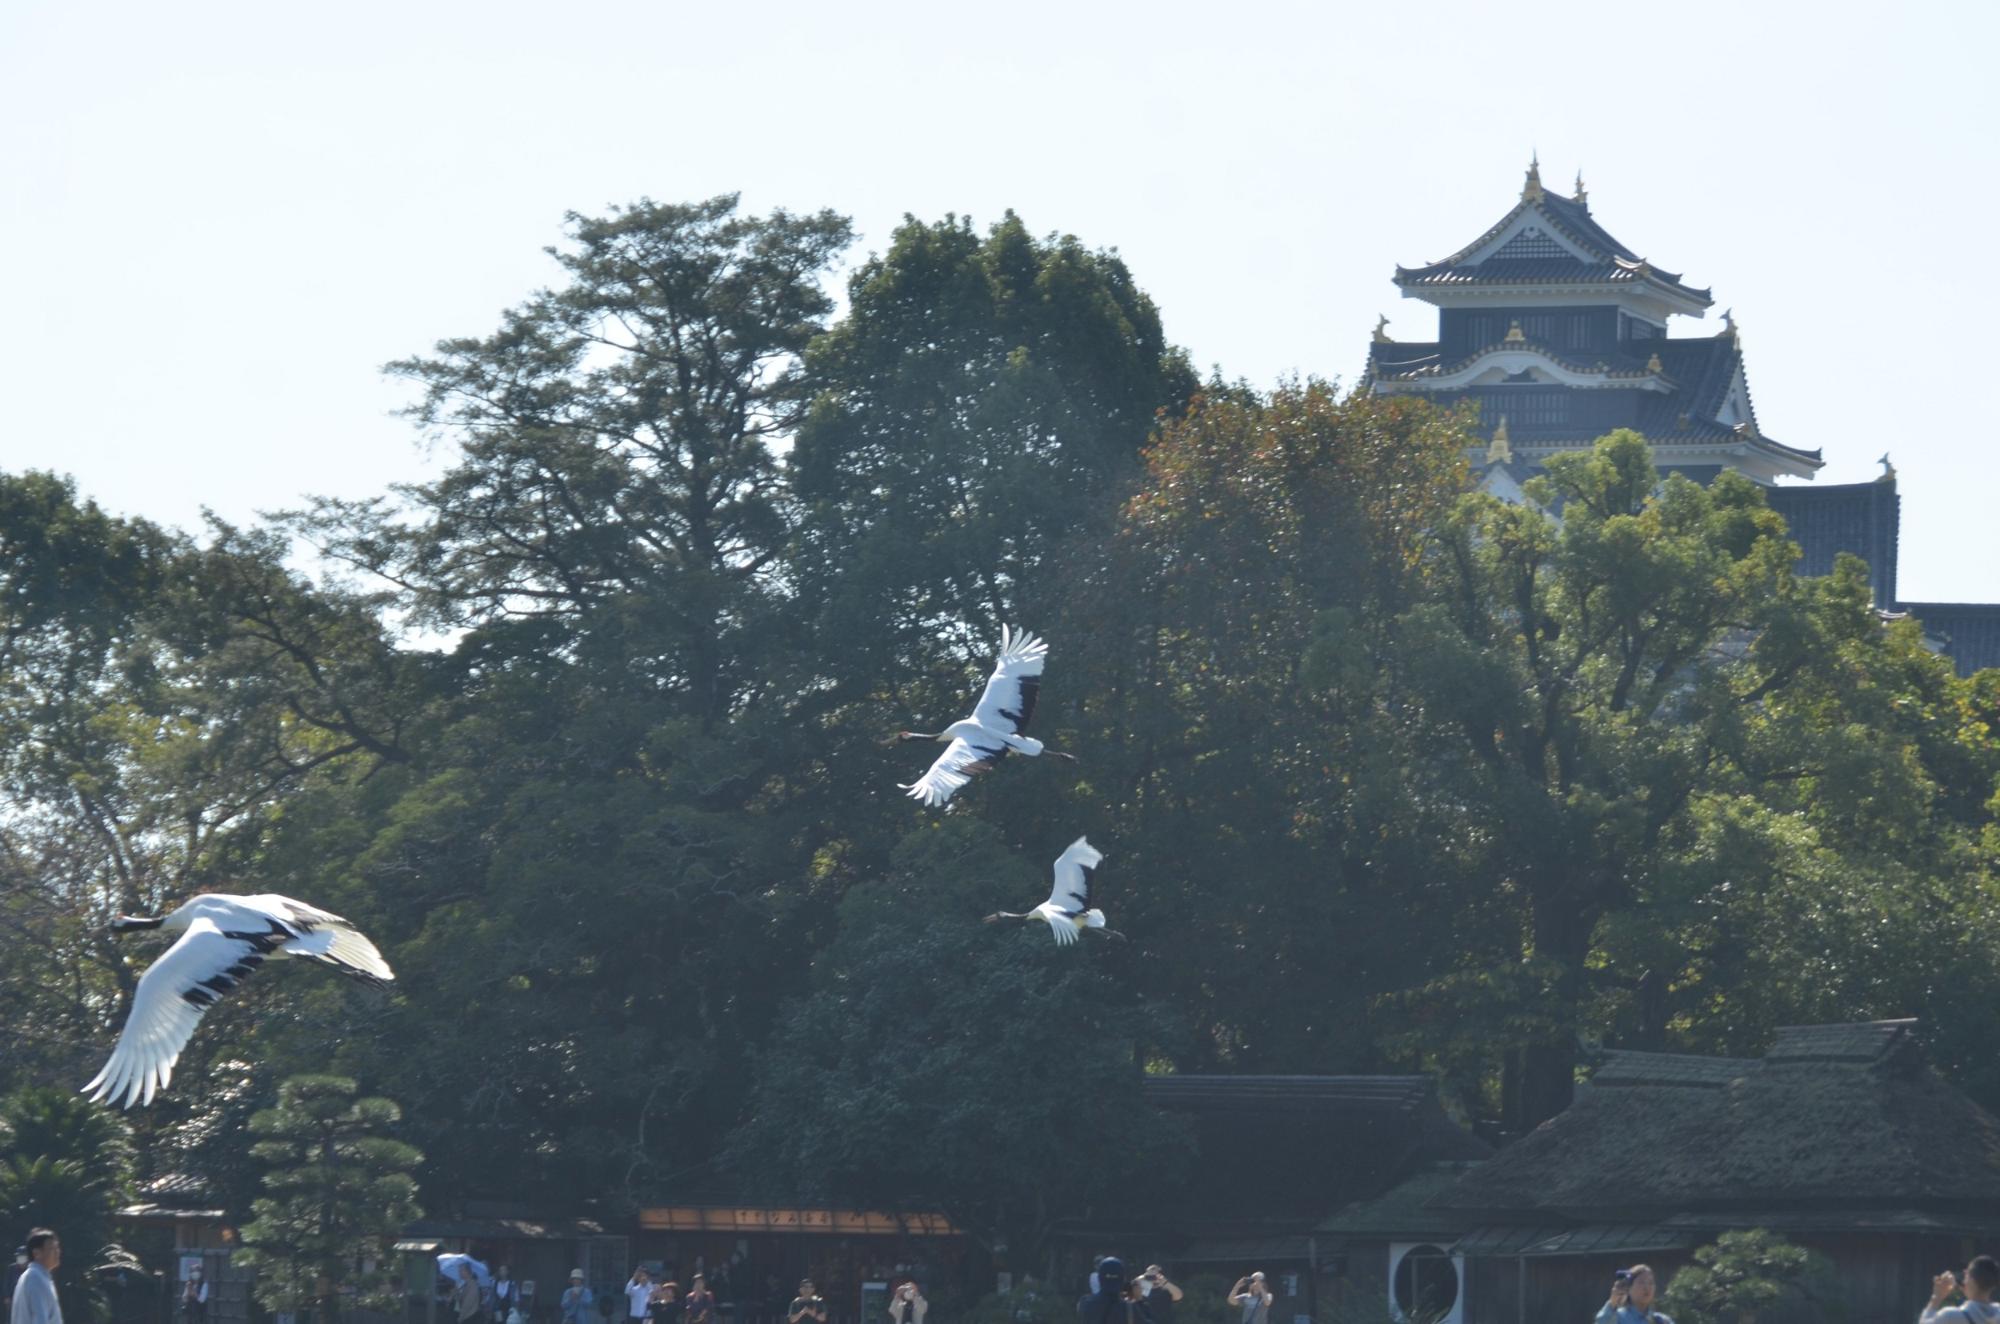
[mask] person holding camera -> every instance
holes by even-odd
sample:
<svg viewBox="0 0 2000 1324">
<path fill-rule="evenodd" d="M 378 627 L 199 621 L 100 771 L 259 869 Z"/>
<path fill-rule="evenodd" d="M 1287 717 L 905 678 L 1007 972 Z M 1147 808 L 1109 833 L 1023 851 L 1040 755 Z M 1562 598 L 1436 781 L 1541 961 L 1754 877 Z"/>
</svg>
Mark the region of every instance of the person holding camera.
<svg viewBox="0 0 2000 1324">
<path fill-rule="evenodd" d="M 682 1324 L 714 1324 L 714 1314 L 715 1300 L 708 1288 L 705 1277 L 702 1273 L 695 1273 L 690 1281 L 690 1289 L 682 1304 Z"/>
<path fill-rule="evenodd" d="M 1972 1259 L 1965 1268 L 1962 1283 L 1949 1271 L 1942 1272 L 1934 1279 L 1931 1299 L 1920 1315 L 1920 1324 L 2000 1324 L 2000 1306 L 1992 1300 L 2000 1288 L 2000 1263 L 1990 1256 L 1981 1255 Z M 1955 1292 L 1962 1292 L 1964 1300 L 1957 1307 L 1942 1304 Z"/>
<path fill-rule="evenodd" d="M 1182 1289 L 1168 1279 L 1160 1265 L 1154 1264 L 1148 1266 L 1138 1281 L 1147 1310 L 1154 1324 L 1173 1324 L 1174 1307 L 1184 1296 Z"/>
<path fill-rule="evenodd" d="M 1615 1271 L 1610 1297 L 1596 1316 L 1596 1324 L 1674 1324 L 1670 1317 L 1652 1309 L 1657 1293 L 1657 1282 L 1653 1270 L 1647 1265 L 1641 1264 Z"/>
<path fill-rule="evenodd" d="M 898 1286 L 892 1296 L 888 1311 L 895 1324 L 922 1324 L 929 1305 L 915 1281 L 911 1280 Z"/>
<path fill-rule="evenodd" d="M 1262 1271 L 1255 1271 L 1251 1275 L 1237 1280 L 1228 1299 L 1230 1304 L 1242 1308 L 1241 1324 L 1268 1324 L 1270 1308 L 1274 1299 Z"/>
<path fill-rule="evenodd" d="M 824 1300 L 816 1293 L 812 1279 L 801 1279 L 797 1297 L 793 1299 L 787 1311 L 787 1324 L 827 1324 L 828 1314 Z"/>
</svg>

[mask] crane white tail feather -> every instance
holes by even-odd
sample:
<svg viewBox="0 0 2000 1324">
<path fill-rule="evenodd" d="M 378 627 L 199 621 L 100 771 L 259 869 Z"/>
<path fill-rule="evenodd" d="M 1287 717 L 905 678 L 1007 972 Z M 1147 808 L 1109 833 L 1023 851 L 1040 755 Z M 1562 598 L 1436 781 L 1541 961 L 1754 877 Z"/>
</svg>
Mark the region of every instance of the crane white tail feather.
<svg viewBox="0 0 2000 1324">
<path fill-rule="evenodd" d="M 281 954 L 316 960 L 369 980 L 383 983 L 392 982 L 395 976 L 381 954 L 366 937 L 342 923 L 318 928 L 286 943 L 279 950 Z"/>
<path fill-rule="evenodd" d="M 1093 908 L 1082 913 L 1078 918 L 1078 923 L 1085 927 L 1103 929 L 1106 924 L 1105 916 L 1101 910 Z"/>
</svg>

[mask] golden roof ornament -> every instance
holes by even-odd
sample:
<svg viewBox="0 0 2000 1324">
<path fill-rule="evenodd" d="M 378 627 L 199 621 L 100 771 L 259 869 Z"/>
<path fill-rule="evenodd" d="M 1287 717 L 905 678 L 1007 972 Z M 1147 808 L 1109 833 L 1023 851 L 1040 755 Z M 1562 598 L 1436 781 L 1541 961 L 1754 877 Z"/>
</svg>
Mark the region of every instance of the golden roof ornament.
<svg viewBox="0 0 2000 1324">
<path fill-rule="evenodd" d="M 1486 463 L 1491 464 L 1508 464 L 1513 460 L 1506 417 L 1503 413 L 1494 431 L 1486 456 Z"/>
<path fill-rule="evenodd" d="M 1510 327 L 1504 338 L 1504 344 L 1523 344 L 1527 342 L 1519 319 L 1514 319 L 1511 323 Z"/>
<path fill-rule="evenodd" d="M 1521 195 L 1522 201 L 1540 203 L 1544 197 L 1544 189 L 1539 173 L 1538 155 L 1531 157 L 1531 163 L 1526 175 Z"/>
<path fill-rule="evenodd" d="M 1890 453 L 1886 452 L 1877 460 L 1883 467 L 1884 472 L 1875 481 L 1892 483 L 1896 480 L 1897 472 L 1890 460 Z"/>
<path fill-rule="evenodd" d="M 1378 322 L 1374 330 L 1372 339 L 1376 343 L 1393 343 L 1393 338 L 1386 334 L 1386 329 L 1390 320 L 1386 316 L 1378 314 Z"/>
<path fill-rule="evenodd" d="M 1581 205 L 1588 211 L 1588 195 L 1582 173 L 1579 168 L 1576 177 L 1573 201 Z"/>
<path fill-rule="evenodd" d="M 1663 364 L 1656 351 L 1651 354 L 1646 365 L 1648 371 L 1656 374 L 1664 372 Z"/>
<path fill-rule="evenodd" d="M 1724 325 L 1722 334 L 1727 336 L 1740 343 L 1740 327 L 1733 315 L 1733 307 L 1722 314 Z"/>
</svg>

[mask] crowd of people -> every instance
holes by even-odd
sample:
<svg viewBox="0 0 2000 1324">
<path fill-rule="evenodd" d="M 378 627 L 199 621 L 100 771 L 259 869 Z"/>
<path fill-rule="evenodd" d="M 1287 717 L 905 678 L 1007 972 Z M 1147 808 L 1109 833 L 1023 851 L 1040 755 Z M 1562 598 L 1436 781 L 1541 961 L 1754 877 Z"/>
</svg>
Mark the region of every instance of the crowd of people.
<svg viewBox="0 0 2000 1324">
<path fill-rule="evenodd" d="M 1175 1309 L 1187 1294 L 1157 1263 L 1129 1276 L 1121 1258 L 1098 1256 L 1086 1293 L 1076 1303 L 1080 1324 L 1174 1324 Z M 62 1263 L 62 1243 L 54 1230 L 36 1227 L 17 1252 L 0 1304 L 4 1324 L 63 1324 L 60 1296 L 54 1276 Z M 1938 1273 L 1916 1324 L 2000 1324 L 2000 1260 L 1979 1254 L 1960 1273 Z M 656 1278 L 645 1265 L 634 1270 L 624 1287 L 624 1324 L 716 1324 L 716 1301 L 703 1273 L 694 1274 L 685 1293 L 669 1275 Z M 456 1265 L 448 1299 L 456 1324 L 526 1324 L 528 1300 L 506 1264 L 499 1264 L 485 1280 L 463 1259 Z M 1660 1282 L 1651 1266 L 1640 1264 L 1615 1272 L 1609 1296 L 1596 1315 L 1595 1324 L 1674 1324 L 1670 1316 L 1656 1308 Z M 1228 1304 L 1241 1312 L 1238 1324 L 1268 1324 L 1275 1296 L 1263 1271 L 1239 1277 L 1228 1292 Z M 560 1324 L 602 1324 L 605 1314 L 582 1269 L 575 1269 L 557 1303 Z M 887 1324 L 925 1324 L 929 1304 L 919 1284 L 912 1278 L 895 1284 L 886 1306 Z M 802 1280 L 785 1313 L 785 1324 L 830 1324 L 830 1307 L 810 1278 Z M 182 1285 L 178 1297 L 184 1324 L 205 1324 L 211 1288 L 197 1267 Z"/>
<path fill-rule="evenodd" d="M 1115 1256 L 1099 1256 L 1089 1278 L 1089 1290 L 1076 1305 L 1082 1324 L 1173 1324 L 1175 1307 L 1186 1298 L 1183 1288 L 1169 1278 L 1160 1264 L 1150 1264 L 1138 1275 L 1128 1277 L 1123 1261 Z M 1268 1324 L 1274 1294 L 1263 1271 L 1255 1271 L 1236 1280 L 1228 1294 L 1229 1305 L 1240 1310 L 1240 1324 Z"/>
</svg>

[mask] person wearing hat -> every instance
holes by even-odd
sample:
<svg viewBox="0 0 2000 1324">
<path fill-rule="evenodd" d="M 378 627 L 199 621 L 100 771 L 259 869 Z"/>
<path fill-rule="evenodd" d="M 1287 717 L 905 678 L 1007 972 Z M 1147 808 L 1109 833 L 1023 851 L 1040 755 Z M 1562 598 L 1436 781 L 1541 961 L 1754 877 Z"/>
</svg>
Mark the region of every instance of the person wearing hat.
<svg viewBox="0 0 2000 1324">
<path fill-rule="evenodd" d="M 714 1298 L 708 1289 L 705 1276 L 698 1272 L 690 1279 L 690 1289 L 682 1305 L 682 1324 L 714 1324 Z"/>
<path fill-rule="evenodd" d="M 1238 1279 L 1229 1297 L 1229 1303 L 1242 1309 L 1241 1324 L 1267 1324 L 1273 1297 L 1262 1271 L 1256 1271 L 1246 1277 Z"/>
<path fill-rule="evenodd" d="M 1121 1258 L 1107 1255 L 1099 1260 L 1092 1276 L 1095 1289 L 1077 1303 L 1081 1324 L 1146 1324 L 1149 1319 L 1143 1304 L 1132 1291 Z"/>
<path fill-rule="evenodd" d="M 587 1316 L 591 1313 L 595 1301 L 594 1296 L 584 1282 L 584 1272 L 580 1267 L 571 1271 L 568 1286 L 561 1296 L 559 1304 L 562 1324 L 588 1324 Z"/>
</svg>

